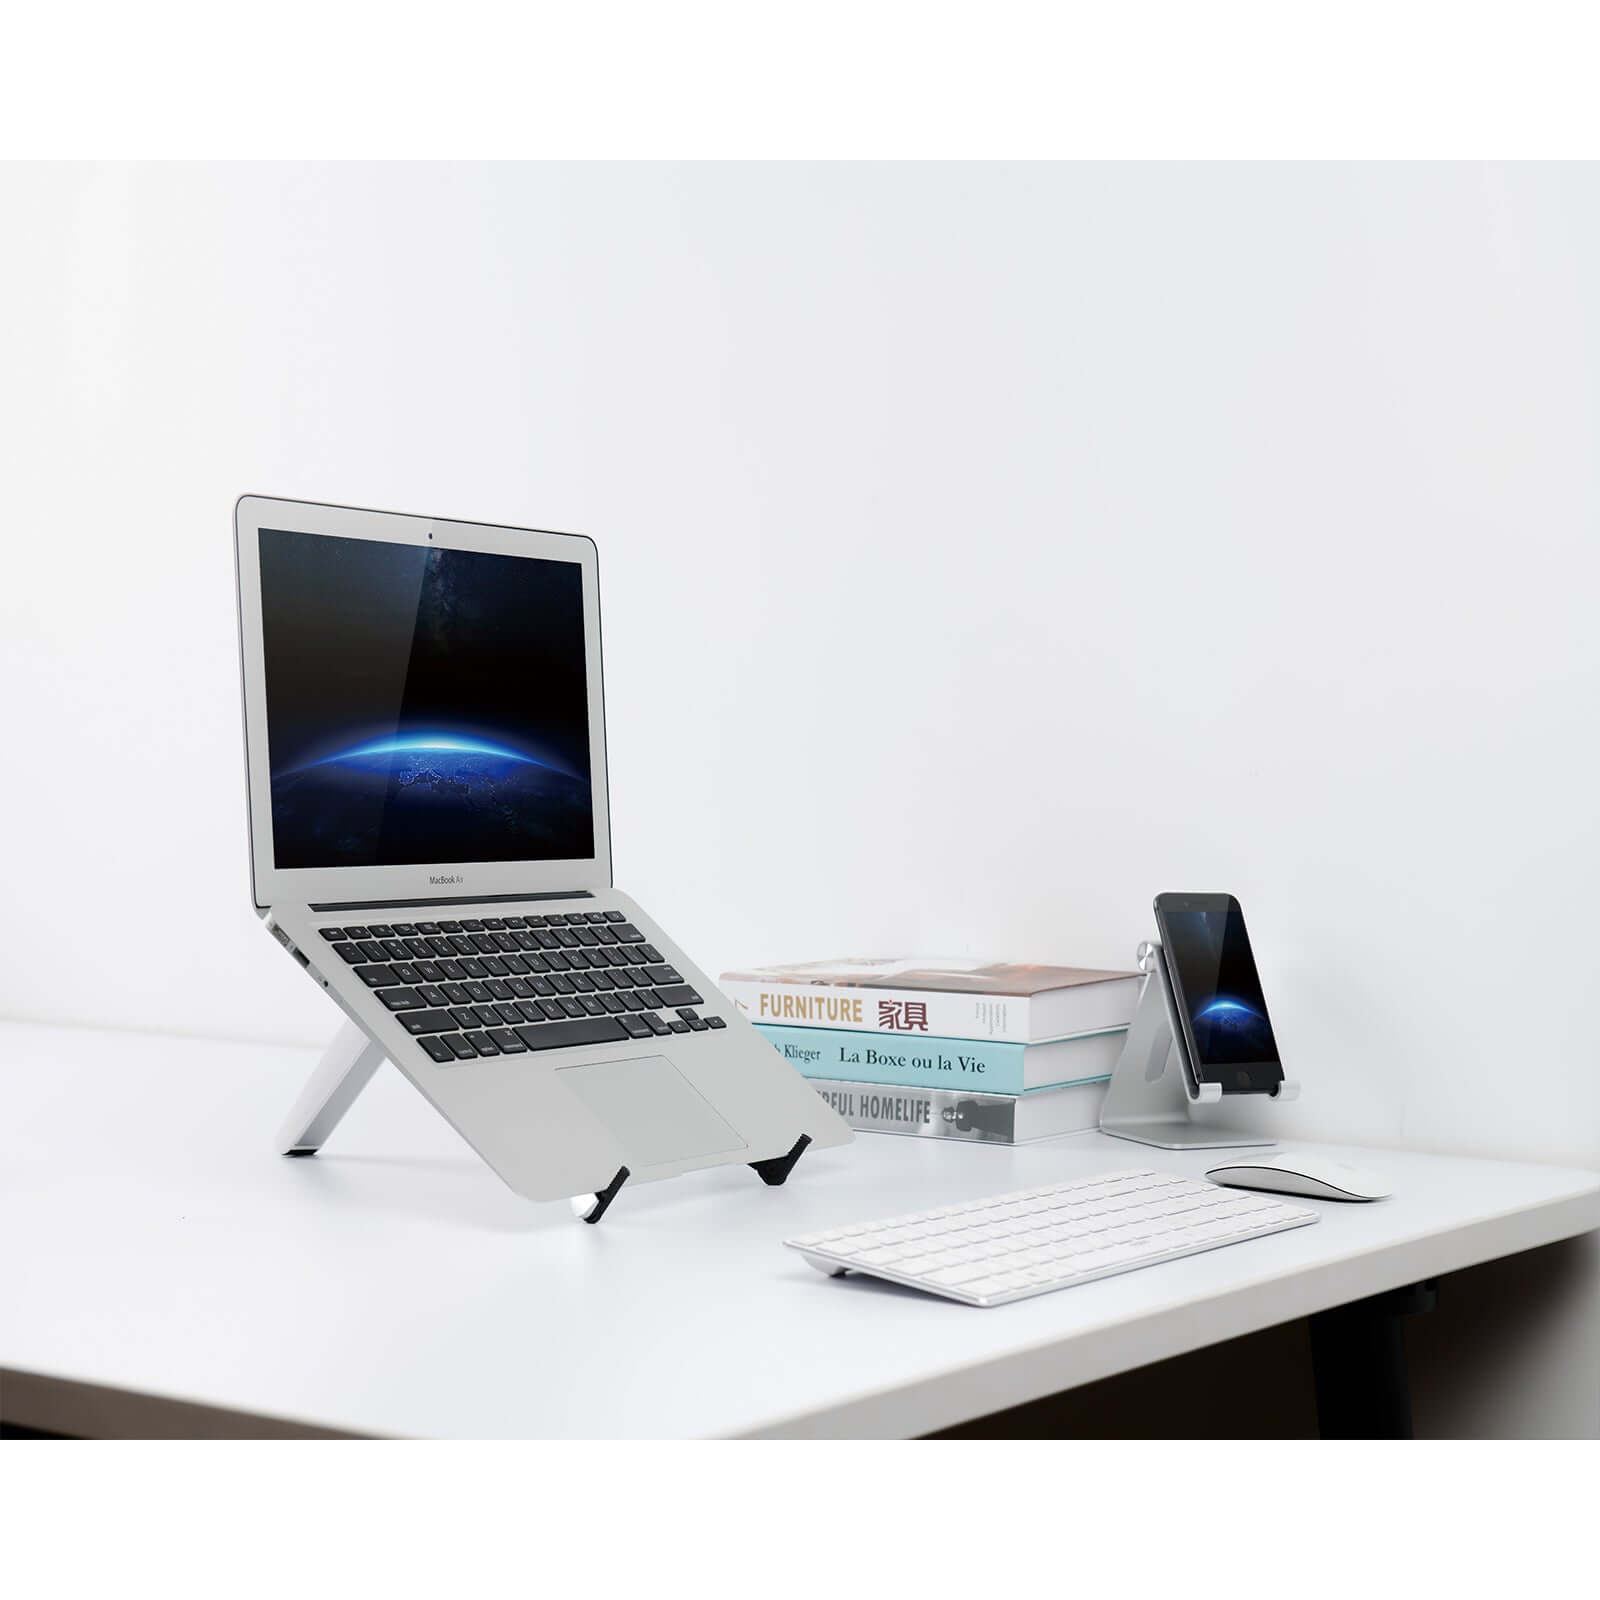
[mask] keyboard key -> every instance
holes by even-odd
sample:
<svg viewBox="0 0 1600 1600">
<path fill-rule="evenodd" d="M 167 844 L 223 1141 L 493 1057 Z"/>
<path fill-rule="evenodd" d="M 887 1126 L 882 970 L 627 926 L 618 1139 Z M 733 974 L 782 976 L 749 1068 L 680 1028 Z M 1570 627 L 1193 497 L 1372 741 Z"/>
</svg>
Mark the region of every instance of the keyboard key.
<svg viewBox="0 0 1600 1600">
<path fill-rule="evenodd" d="M 461 924 L 464 931 L 469 934 L 481 934 L 484 930 L 484 924 L 481 920 L 473 919 L 464 919 Z"/>
<path fill-rule="evenodd" d="M 659 1036 L 668 1034 L 670 1030 L 668 1024 L 654 1013 L 646 1013 L 641 1017 L 651 1032 Z"/>
<path fill-rule="evenodd" d="M 354 965 L 369 961 L 371 957 L 365 951 L 365 947 L 360 944 L 347 942 L 333 946 L 340 956 L 348 963 Z"/>
<path fill-rule="evenodd" d="M 503 1020 L 499 1015 L 498 1008 L 492 1005 L 480 1005 L 473 1008 L 479 1027 L 491 1029 L 501 1025 Z"/>
<path fill-rule="evenodd" d="M 409 924 L 395 924 L 395 931 L 396 935 L 403 938 L 411 938 L 418 935 L 419 931 L 417 926 Z"/>
<path fill-rule="evenodd" d="M 580 1017 L 585 1014 L 583 1008 L 575 997 L 563 996 L 558 1003 L 568 1017 Z"/>
<path fill-rule="evenodd" d="M 436 1035 L 422 1037 L 419 1042 L 430 1057 L 437 1063 L 443 1064 L 454 1061 L 455 1057 L 444 1037 Z"/>
<path fill-rule="evenodd" d="M 446 1010 L 423 1010 L 400 1013 L 399 1020 L 406 1031 L 414 1035 L 447 1032 L 456 1026 Z"/>
<path fill-rule="evenodd" d="M 485 930 L 490 931 L 502 930 L 508 925 L 504 919 L 496 918 L 484 918 L 483 923 Z"/>
<path fill-rule="evenodd" d="M 626 1032 L 630 1036 L 634 1038 L 646 1038 L 651 1036 L 651 1030 L 638 1015 L 626 1014 L 615 1019 Z"/>
<path fill-rule="evenodd" d="M 567 976 L 560 974 L 554 974 L 545 981 L 553 994 L 561 995 L 569 995 L 576 992 L 572 980 Z"/>
<path fill-rule="evenodd" d="M 376 989 L 396 985 L 399 981 L 386 965 L 371 965 L 355 968 L 356 973 L 368 987 Z"/>
<path fill-rule="evenodd" d="M 455 1026 L 465 1030 L 475 1029 L 479 1025 L 477 1015 L 471 1006 L 450 1008 L 449 1015 Z"/>
<path fill-rule="evenodd" d="M 493 1008 L 498 1024 L 506 1026 L 514 1026 L 519 1024 L 524 1020 L 519 1006 L 512 1001 L 497 1005 Z"/>
<path fill-rule="evenodd" d="M 505 1000 L 511 998 L 512 992 L 506 981 L 497 978 L 486 981 L 484 985 L 490 996 L 497 1000 Z"/>
<path fill-rule="evenodd" d="M 487 1031 L 475 1033 L 469 1036 L 471 1042 L 481 1056 L 493 1056 L 501 1053 L 498 1045 Z"/>
<path fill-rule="evenodd" d="M 471 1041 L 464 1034 L 453 1034 L 446 1037 L 446 1042 L 456 1056 L 460 1059 L 473 1059 L 477 1057 L 478 1051 Z"/>
<path fill-rule="evenodd" d="M 447 935 L 459 935 L 463 930 L 463 926 L 460 922 L 452 921 L 441 921 L 438 926 L 441 932 Z"/>
<path fill-rule="evenodd" d="M 558 999 L 541 999 L 537 1004 L 541 1013 L 546 1019 L 555 1020 L 561 1020 L 565 1015 Z"/>
<path fill-rule="evenodd" d="M 668 1025 L 670 1031 L 674 1033 L 686 1033 L 690 1031 L 688 1023 L 680 1019 L 672 1019 Z"/>
<path fill-rule="evenodd" d="M 483 1003 L 492 998 L 487 988 L 483 983 L 469 980 L 462 985 L 471 1001 L 475 1003 Z"/>
<path fill-rule="evenodd" d="M 628 1011 L 636 1012 L 646 1009 L 646 1003 L 637 993 L 632 991 L 623 993 L 619 997 Z"/>
<path fill-rule="evenodd" d="M 370 934 L 373 938 L 386 940 L 395 937 L 395 929 L 388 925 L 371 925 Z"/>
<path fill-rule="evenodd" d="M 607 922 L 621 922 L 625 920 L 625 914 L 619 910 L 608 910 L 602 914 Z"/>
<path fill-rule="evenodd" d="M 425 1002 L 422 997 L 416 990 L 409 988 L 386 988 L 378 991 L 378 997 L 390 1011 L 399 1011 L 422 1008 Z"/>
<path fill-rule="evenodd" d="M 621 997 L 614 992 L 601 994 L 597 997 L 606 1012 L 616 1014 L 625 1012 L 626 1008 Z"/>
<path fill-rule="evenodd" d="M 636 991 L 648 1009 L 656 1009 L 666 1004 L 655 990 L 648 988 L 644 988 Z"/>
<path fill-rule="evenodd" d="M 633 949 L 632 956 L 634 960 L 645 963 L 661 963 L 664 959 L 660 951 L 650 944 L 646 944 Z"/>
<path fill-rule="evenodd" d="M 530 1051 L 536 1051 L 618 1041 L 627 1036 L 615 1018 L 584 1018 L 536 1025 L 524 1025 L 515 1031 Z"/>
<path fill-rule="evenodd" d="M 526 1047 L 513 1027 L 505 1027 L 490 1031 L 495 1043 L 504 1054 L 514 1054 L 525 1053 Z"/>
<path fill-rule="evenodd" d="M 648 966 L 645 970 L 647 980 L 654 985 L 671 984 L 679 984 L 683 982 L 681 975 L 675 968 L 665 964 Z"/>
<path fill-rule="evenodd" d="M 434 1007 L 447 1006 L 448 998 L 443 989 L 432 985 L 421 985 L 417 991 L 421 996 L 426 1005 Z"/>
<path fill-rule="evenodd" d="M 423 981 L 420 971 L 415 967 L 407 963 L 397 963 L 391 969 L 398 980 L 403 984 L 414 985 Z"/>
<path fill-rule="evenodd" d="M 440 931 L 440 924 L 433 922 L 422 922 L 417 925 L 418 934 L 425 936 L 437 935 Z"/>
<path fill-rule="evenodd" d="M 345 930 L 341 927 L 325 928 L 319 930 L 323 938 L 331 942 L 345 940 L 348 936 Z"/>
<path fill-rule="evenodd" d="M 644 942 L 645 937 L 638 928 L 627 922 L 621 922 L 615 929 L 619 942 L 628 944 Z"/>
<path fill-rule="evenodd" d="M 439 965 L 431 961 L 419 961 L 415 964 L 417 970 L 426 982 L 437 983 L 443 981 L 444 975 Z"/>
<path fill-rule="evenodd" d="M 371 937 L 370 929 L 363 927 L 352 927 L 346 926 L 345 933 L 350 940 L 365 940 Z"/>
<path fill-rule="evenodd" d="M 706 1021 L 692 1012 L 683 1018 L 692 1032 L 707 1031 L 708 1025 Z"/>
<path fill-rule="evenodd" d="M 578 997 L 578 1002 L 586 1014 L 599 1016 L 606 1014 L 604 1008 L 596 997 L 592 995 L 583 995 Z"/>
<path fill-rule="evenodd" d="M 696 1006 L 704 1004 L 701 995 L 688 985 L 663 987 L 659 990 L 662 1005 L 674 1008 Z"/>
<path fill-rule="evenodd" d="M 726 1021 L 722 1016 L 706 1016 L 704 1019 L 708 1028 L 714 1030 L 724 1029 L 726 1026 Z"/>
</svg>

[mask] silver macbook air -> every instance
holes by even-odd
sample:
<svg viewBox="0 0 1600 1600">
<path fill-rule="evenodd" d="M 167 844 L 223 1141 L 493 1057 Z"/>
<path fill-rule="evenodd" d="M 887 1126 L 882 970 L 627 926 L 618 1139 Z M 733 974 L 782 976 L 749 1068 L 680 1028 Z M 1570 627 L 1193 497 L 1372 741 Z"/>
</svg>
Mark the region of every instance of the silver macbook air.
<svg viewBox="0 0 1600 1600">
<path fill-rule="evenodd" d="M 741 1161 L 778 1183 L 805 1147 L 847 1143 L 849 1130 L 644 911 L 612 882 L 596 546 L 585 537 L 245 496 L 235 515 L 254 906 L 273 934 L 355 1025 L 313 1091 L 322 1135 L 384 1056 L 396 1065 L 514 1191 L 535 1200 L 614 1195 L 621 1186 Z M 289 1140 L 297 1154 L 321 1143 L 308 1135 Z"/>
</svg>

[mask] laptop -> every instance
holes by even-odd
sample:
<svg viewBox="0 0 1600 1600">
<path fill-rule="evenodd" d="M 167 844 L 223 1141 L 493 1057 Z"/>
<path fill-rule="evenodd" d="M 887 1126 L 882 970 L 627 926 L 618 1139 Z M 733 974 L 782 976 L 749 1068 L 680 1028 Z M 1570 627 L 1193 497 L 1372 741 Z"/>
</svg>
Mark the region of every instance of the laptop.
<svg viewBox="0 0 1600 1600">
<path fill-rule="evenodd" d="M 254 908 L 275 938 L 356 1027 L 369 1060 L 390 1059 L 514 1191 L 532 1200 L 614 1194 L 617 1187 L 738 1162 L 776 1183 L 803 1148 L 848 1143 L 847 1127 L 612 876 L 596 545 L 579 536 L 246 495 L 236 504 L 235 529 Z"/>
</svg>

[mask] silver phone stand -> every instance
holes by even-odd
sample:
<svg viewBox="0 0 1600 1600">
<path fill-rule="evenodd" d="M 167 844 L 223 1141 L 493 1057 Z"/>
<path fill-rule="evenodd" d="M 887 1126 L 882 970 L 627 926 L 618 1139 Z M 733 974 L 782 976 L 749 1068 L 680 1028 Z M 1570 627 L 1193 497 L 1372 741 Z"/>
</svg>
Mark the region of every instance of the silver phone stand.
<svg viewBox="0 0 1600 1600">
<path fill-rule="evenodd" d="M 1220 1084 L 1200 1083 L 1196 1094 L 1190 1086 L 1196 1080 L 1186 1071 L 1183 1038 L 1160 945 L 1147 940 L 1138 947 L 1137 965 L 1146 974 L 1135 1014 L 1101 1108 L 1100 1132 L 1168 1150 L 1228 1148 L 1272 1145 L 1277 1141 L 1222 1127 L 1191 1122 L 1191 1106 L 1221 1102 L 1225 1091 Z M 1270 1098 L 1280 1102 L 1298 1097 L 1298 1084 L 1284 1080 Z"/>
</svg>

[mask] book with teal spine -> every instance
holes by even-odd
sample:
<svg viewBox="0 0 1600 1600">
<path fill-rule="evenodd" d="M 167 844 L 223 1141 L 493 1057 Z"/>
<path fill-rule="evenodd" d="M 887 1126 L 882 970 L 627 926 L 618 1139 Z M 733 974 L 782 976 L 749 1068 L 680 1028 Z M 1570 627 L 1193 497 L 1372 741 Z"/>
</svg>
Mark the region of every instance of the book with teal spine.
<svg viewBox="0 0 1600 1600">
<path fill-rule="evenodd" d="M 755 1023 L 757 1029 L 797 1071 L 809 1078 L 931 1089 L 960 1088 L 990 1094 L 1020 1094 L 1047 1086 L 1103 1080 L 1109 1076 L 1120 1055 L 1126 1031 L 1121 1028 L 1029 1045 L 1005 1041 L 946 1038 L 877 1037 L 852 1030 L 792 1027 Z"/>
</svg>

